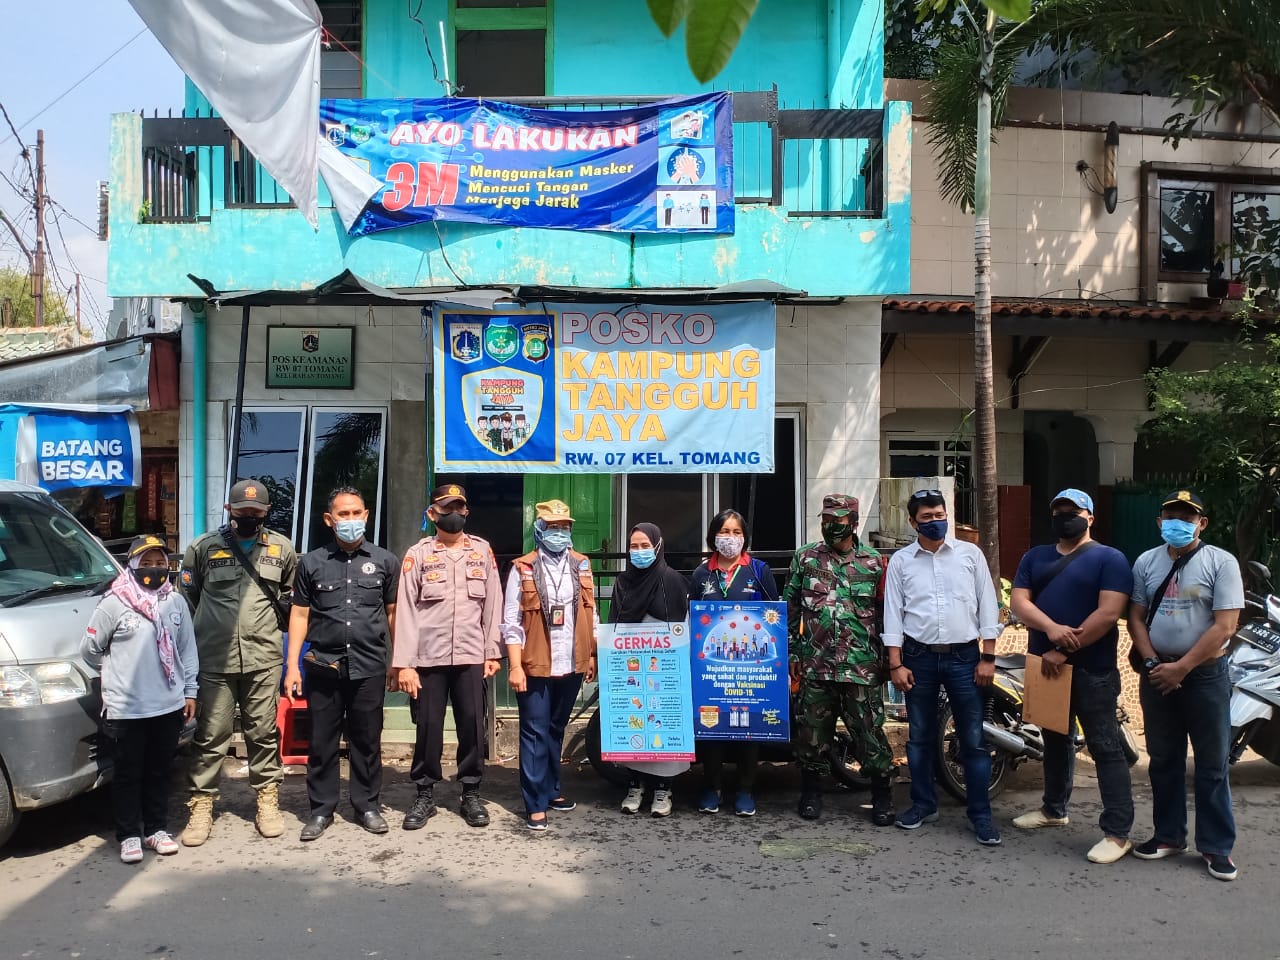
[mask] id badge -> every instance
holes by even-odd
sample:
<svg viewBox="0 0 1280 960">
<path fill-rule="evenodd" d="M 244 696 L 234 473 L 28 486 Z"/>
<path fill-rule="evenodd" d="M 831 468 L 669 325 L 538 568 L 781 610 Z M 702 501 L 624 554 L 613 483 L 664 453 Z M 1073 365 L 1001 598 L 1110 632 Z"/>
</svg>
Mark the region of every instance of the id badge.
<svg viewBox="0 0 1280 960">
<path fill-rule="evenodd" d="M 562 627 L 565 622 L 565 607 L 562 603 L 550 606 L 549 617 L 550 625 L 554 627 Z"/>
</svg>

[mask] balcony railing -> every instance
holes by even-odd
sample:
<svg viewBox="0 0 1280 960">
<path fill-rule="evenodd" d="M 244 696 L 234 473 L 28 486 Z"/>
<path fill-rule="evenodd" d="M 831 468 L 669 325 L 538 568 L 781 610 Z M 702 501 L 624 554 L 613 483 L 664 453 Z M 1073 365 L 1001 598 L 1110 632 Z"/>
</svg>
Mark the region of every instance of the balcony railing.
<svg viewBox="0 0 1280 960">
<path fill-rule="evenodd" d="M 867 109 L 780 109 L 777 90 L 734 92 L 734 187 L 736 204 L 763 204 L 782 208 L 792 218 L 833 217 L 881 218 L 884 207 L 883 111 Z M 142 222 L 177 223 L 208 221 L 216 209 L 290 207 L 290 198 L 261 167 L 219 117 L 144 117 L 142 125 L 143 195 Z M 661 97 L 614 97 L 610 98 L 509 98 L 509 102 L 558 110 L 594 110 L 656 102 Z M 319 203 L 330 205 L 321 182 Z"/>
</svg>

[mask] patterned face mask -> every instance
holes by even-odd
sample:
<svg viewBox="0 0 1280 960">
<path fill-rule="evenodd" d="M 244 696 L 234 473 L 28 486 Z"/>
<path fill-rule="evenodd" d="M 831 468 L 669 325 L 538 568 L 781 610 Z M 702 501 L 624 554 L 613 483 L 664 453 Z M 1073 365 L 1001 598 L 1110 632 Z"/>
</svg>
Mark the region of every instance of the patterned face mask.
<svg viewBox="0 0 1280 960">
<path fill-rule="evenodd" d="M 821 530 L 824 541 L 829 545 L 833 546 L 848 538 L 852 532 L 852 525 L 845 519 L 825 521 L 821 524 Z"/>
</svg>

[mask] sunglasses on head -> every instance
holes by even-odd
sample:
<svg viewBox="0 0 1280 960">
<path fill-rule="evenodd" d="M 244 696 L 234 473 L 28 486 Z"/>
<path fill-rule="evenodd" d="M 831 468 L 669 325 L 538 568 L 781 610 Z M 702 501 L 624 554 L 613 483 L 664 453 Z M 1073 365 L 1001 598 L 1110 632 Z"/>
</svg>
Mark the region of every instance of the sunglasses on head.
<svg viewBox="0 0 1280 960">
<path fill-rule="evenodd" d="M 913 500 L 922 499 L 929 497 L 943 497 L 942 491 L 929 489 L 931 490 L 919 490 L 911 494 L 909 499 Z"/>
</svg>

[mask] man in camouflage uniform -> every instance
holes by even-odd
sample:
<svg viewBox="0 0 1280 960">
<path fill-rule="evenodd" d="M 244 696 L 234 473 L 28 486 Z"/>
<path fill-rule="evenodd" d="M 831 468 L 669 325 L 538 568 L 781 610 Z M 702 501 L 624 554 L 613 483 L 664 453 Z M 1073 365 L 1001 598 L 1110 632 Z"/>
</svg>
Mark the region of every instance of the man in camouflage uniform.
<svg viewBox="0 0 1280 960">
<path fill-rule="evenodd" d="M 820 776 L 829 770 L 830 746 L 837 716 L 844 720 L 863 770 L 872 774 L 872 821 L 879 826 L 893 825 L 894 813 L 890 779 L 894 759 L 883 729 L 883 652 L 875 623 L 878 587 L 885 565 L 877 550 L 862 544 L 856 535 L 859 500 L 843 493 L 824 496 L 821 517 L 822 542 L 808 544 L 796 551 L 782 598 L 788 603 L 791 675 L 800 682 L 796 753 L 803 777 L 798 812 L 805 819 L 817 819 L 821 813 Z"/>
</svg>

